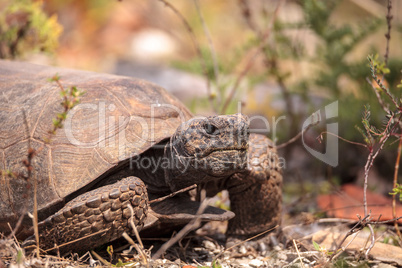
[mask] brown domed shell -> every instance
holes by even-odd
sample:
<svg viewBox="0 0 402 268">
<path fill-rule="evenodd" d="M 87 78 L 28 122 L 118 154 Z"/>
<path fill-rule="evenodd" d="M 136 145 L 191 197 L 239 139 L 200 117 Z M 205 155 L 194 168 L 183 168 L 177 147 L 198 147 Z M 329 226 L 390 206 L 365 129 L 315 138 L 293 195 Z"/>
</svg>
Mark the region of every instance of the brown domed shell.
<svg viewBox="0 0 402 268">
<path fill-rule="evenodd" d="M 27 158 L 28 145 L 37 150 L 32 163 L 33 171 L 31 180 L 36 179 L 38 183 L 38 205 L 40 214 L 47 214 L 46 209 L 62 201 L 66 196 L 87 185 L 109 170 L 130 157 L 141 153 L 163 139 L 170 137 L 181 123 L 191 118 L 191 113 L 175 98 L 166 92 L 163 88 L 142 80 L 112 75 L 42 66 L 22 62 L 0 61 L 0 169 L 26 175 L 27 170 L 22 161 Z M 7 229 L 7 221 L 12 225 L 17 221 L 25 207 L 32 211 L 32 189 L 24 179 L 11 177 L 4 174 L 0 178 L 1 185 L 0 198 L 0 231 Z M 85 92 L 79 104 L 70 111 L 62 129 L 58 129 L 49 144 L 45 142 L 49 136 L 48 131 L 53 128 L 52 121 L 58 113 L 63 112 L 59 85 L 48 80 L 57 73 L 61 78 L 60 82 L 65 89 L 74 86 Z"/>
</svg>

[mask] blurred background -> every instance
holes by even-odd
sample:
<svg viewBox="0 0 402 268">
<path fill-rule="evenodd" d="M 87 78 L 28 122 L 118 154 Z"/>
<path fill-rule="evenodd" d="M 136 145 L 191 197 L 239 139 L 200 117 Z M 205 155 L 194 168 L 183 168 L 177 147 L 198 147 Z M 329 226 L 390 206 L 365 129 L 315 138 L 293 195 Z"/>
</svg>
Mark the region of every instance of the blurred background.
<svg viewBox="0 0 402 268">
<path fill-rule="evenodd" d="M 262 119 L 253 120 L 252 128 L 267 135 L 278 144 L 286 142 L 299 133 L 305 120 L 314 112 L 337 100 L 339 116 L 330 122 L 338 122 L 340 138 L 365 144 L 365 139 L 356 127 L 364 128 L 361 121 L 366 107 L 370 107 L 370 125 L 381 127 L 386 115 L 379 104 L 373 88 L 378 87 L 371 77 L 367 57 L 371 54 L 379 66 L 386 60 L 384 82 L 398 99 L 401 94 L 397 85 L 401 82 L 402 58 L 402 1 L 394 1 L 391 11 L 393 17 L 387 56 L 387 0 L 314 0 L 292 1 L 262 0 L 193 0 L 122 0 L 67 0 L 63 1 L 1 0 L 0 5 L 0 58 L 23 60 L 36 63 L 137 77 L 154 82 L 164 87 L 187 105 L 193 113 L 203 115 L 242 112 L 251 116 L 261 116 L 267 119 L 269 129 Z M 368 149 L 339 140 L 339 164 L 334 168 L 312 157 L 300 139 L 278 151 L 285 160 L 284 199 L 289 216 L 301 211 L 314 212 L 320 211 L 314 201 L 317 195 L 338 191 L 340 184 L 352 182 L 361 186 L 368 153 Z M 370 174 L 369 188 L 387 195 L 391 190 L 398 144 L 398 138 L 391 138 L 378 157 Z M 325 129 L 326 121 L 311 128 L 304 136 L 304 142 L 316 150 L 324 152 L 325 133 L 321 144 L 317 138 Z"/>
</svg>

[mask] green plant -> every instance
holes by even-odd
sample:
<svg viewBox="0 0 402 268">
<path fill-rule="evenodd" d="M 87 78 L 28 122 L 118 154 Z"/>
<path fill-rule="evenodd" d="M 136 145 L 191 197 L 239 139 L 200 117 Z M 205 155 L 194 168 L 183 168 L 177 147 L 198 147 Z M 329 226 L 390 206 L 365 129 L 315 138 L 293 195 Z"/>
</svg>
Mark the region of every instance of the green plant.
<svg viewBox="0 0 402 268">
<path fill-rule="evenodd" d="M 399 195 L 399 201 L 402 202 L 402 185 L 397 183 L 396 185 L 389 194 L 394 196 Z"/>
<path fill-rule="evenodd" d="M 333 251 L 329 251 L 324 247 L 320 246 L 318 243 L 313 240 L 312 242 L 315 249 L 320 252 L 324 254 L 326 256 L 330 256 L 334 254 L 334 252 Z"/>
<path fill-rule="evenodd" d="M 222 268 L 223 266 L 221 264 L 220 265 L 218 261 L 213 261 L 210 267 L 206 266 L 198 266 L 198 268 Z"/>
<path fill-rule="evenodd" d="M 7 1 L 5 7 L 0 12 L 0 58 L 14 58 L 22 56 L 30 52 L 44 51 L 45 52 L 52 52 L 58 47 L 58 39 L 62 31 L 62 27 L 58 23 L 55 15 L 49 17 L 42 9 L 42 1 L 24 0 Z"/>
<path fill-rule="evenodd" d="M 63 128 L 63 122 L 66 120 L 68 112 L 69 111 L 76 105 L 80 102 L 80 98 L 85 92 L 80 90 L 75 86 L 70 87 L 69 89 L 65 89 L 60 82 L 60 78 L 58 74 L 55 75 L 48 80 L 51 82 L 56 82 L 58 86 L 60 89 L 60 94 L 63 100 L 61 104 L 64 110 L 62 113 L 58 113 L 54 119 L 53 120 L 53 127 L 52 129 L 48 131 L 48 133 L 53 135 L 55 134 L 57 129 L 59 129 Z"/>
</svg>

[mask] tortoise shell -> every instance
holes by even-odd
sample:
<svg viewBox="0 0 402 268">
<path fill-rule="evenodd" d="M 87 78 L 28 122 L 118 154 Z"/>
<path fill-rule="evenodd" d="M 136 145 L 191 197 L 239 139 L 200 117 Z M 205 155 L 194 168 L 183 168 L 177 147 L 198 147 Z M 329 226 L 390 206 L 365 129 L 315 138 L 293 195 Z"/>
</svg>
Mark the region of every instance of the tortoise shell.
<svg viewBox="0 0 402 268">
<path fill-rule="evenodd" d="M 4 171 L 1 176 L 0 207 L 0 231 L 8 230 L 7 221 L 13 226 L 26 209 L 32 212 L 33 181 L 37 181 L 37 195 L 39 220 L 62 206 L 67 196 L 103 178 L 108 171 L 125 163 L 132 156 L 140 154 L 157 143 L 170 137 L 181 123 L 190 119 L 192 115 L 183 104 L 161 87 L 142 80 L 119 76 L 36 65 L 27 63 L 1 60 L 0 65 L 0 169 Z M 80 97 L 80 103 L 70 110 L 62 129 L 58 129 L 53 136 L 47 132 L 53 128 L 53 119 L 64 110 L 59 87 L 56 82 L 49 82 L 49 78 L 53 77 L 57 73 L 61 78 L 60 83 L 65 89 L 75 86 L 86 93 Z M 29 146 L 37 151 L 32 160 L 32 169 L 31 183 L 21 177 L 7 175 L 7 171 L 20 175 L 27 176 L 27 168 L 22 161 L 27 158 Z"/>
</svg>

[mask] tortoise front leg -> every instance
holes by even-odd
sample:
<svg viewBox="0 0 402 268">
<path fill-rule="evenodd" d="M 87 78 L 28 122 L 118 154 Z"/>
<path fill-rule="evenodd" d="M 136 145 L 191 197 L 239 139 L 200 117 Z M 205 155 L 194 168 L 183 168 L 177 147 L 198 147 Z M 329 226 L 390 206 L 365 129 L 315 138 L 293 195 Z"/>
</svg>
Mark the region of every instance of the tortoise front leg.
<svg viewBox="0 0 402 268">
<path fill-rule="evenodd" d="M 111 241 L 120 237 L 124 231 L 132 234 L 132 230 L 129 222 L 132 214 L 128 205 L 131 204 L 133 211 L 133 220 L 139 231 L 141 229 L 147 216 L 148 204 L 148 199 L 146 189 L 144 184 L 138 177 L 127 177 L 115 183 L 98 188 L 83 194 L 77 197 L 65 205 L 62 209 L 39 224 L 39 239 L 40 247 L 45 250 L 58 251 L 65 253 L 70 251 L 77 252 L 88 250 Z M 34 244 L 34 237 L 30 237 L 22 244 L 26 248 Z"/>
<path fill-rule="evenodd" d="M 229 192 L 231 209 L 236 215 L 233 219 L 229 221 L 227 232 L 228 237 L 232 237 L 247 238 L 267 230 L 279 224 L 281 220 L 282 194 L 282 177 L 279 160 L 276 151 L 270 144 L 272 143 L 267 137 L 256 134 L 251 134 L 249 141 L 249 151 L 248 156 L 249 160 L 249 172 L 237 173 L 227 180 L 225 187 Z"/>
</svg>

